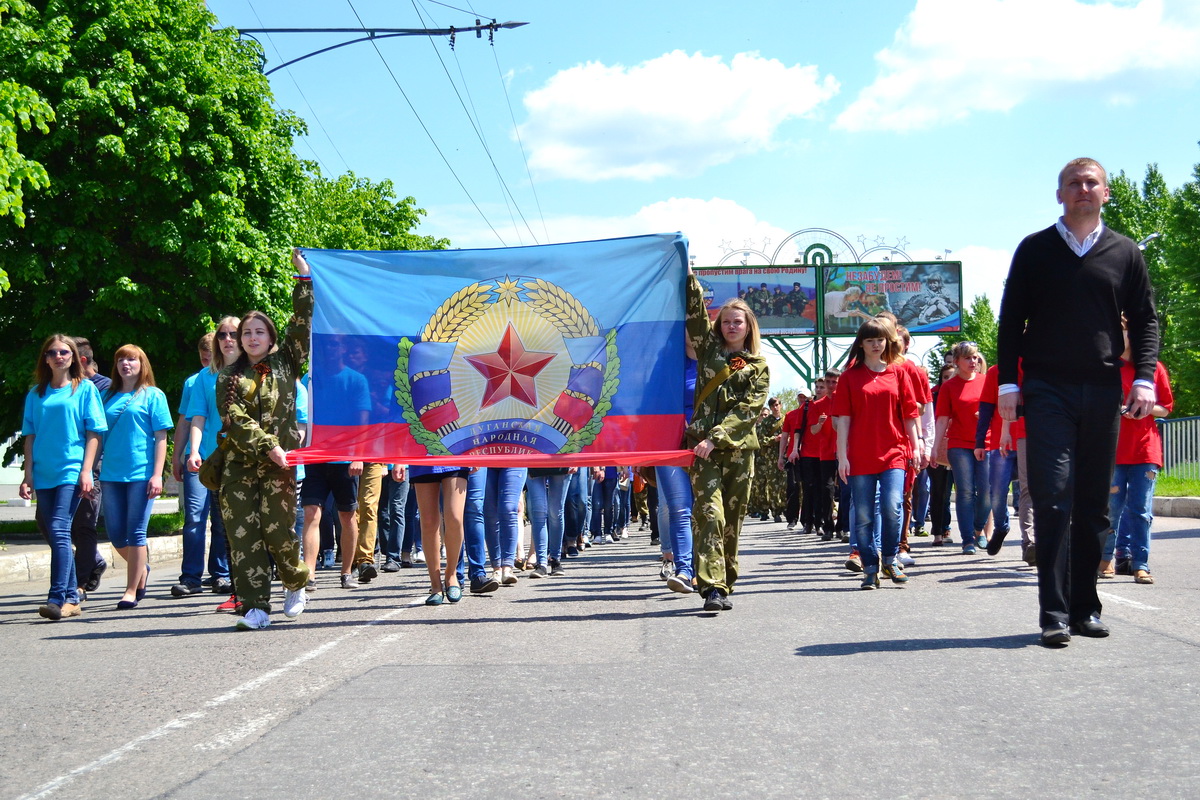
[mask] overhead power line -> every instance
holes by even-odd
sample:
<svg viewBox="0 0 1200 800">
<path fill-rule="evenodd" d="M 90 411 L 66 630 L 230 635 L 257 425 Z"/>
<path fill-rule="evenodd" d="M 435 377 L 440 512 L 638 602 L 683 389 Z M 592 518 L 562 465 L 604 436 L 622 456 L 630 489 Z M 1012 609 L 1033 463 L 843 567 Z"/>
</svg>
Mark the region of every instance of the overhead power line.
<svg viewBox="0 0 1200 800">
<path fill-rule="evenodd" d="M 491 223 L 456 172 L 429 129 L 426 125 L 380 50 L 376 42 L 377 37 L 372 36 L 368 38 L 388 73 L 421 127 L 445 165 L 473 206 L 503 246 L 508 246 L 502 236 Z M 364 24 L 352 1 L 346 0 L 360 25 Z M 505 23 L 514 26 L 526 23 Z"/>
</svg>

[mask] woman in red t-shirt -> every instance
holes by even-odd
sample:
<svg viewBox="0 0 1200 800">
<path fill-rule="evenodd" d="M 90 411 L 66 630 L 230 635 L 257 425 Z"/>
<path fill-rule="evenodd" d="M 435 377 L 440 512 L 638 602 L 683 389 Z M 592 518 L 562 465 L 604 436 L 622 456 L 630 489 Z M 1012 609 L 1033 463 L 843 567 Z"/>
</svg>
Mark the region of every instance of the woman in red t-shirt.
<svg viewBox="0 0 1200 800">
<path fill-rule="evenodd" d="M 1168 416 L 1173 408 L 1173 396 L 1166 367 L 1158 361 L 1154 375 L 1156 402 L 1149 416 L 1136 419 L 1126 414 L 1121 416 L 1114 472 L 1111 485 L 1109 517 L 1111 526 L 1099 568 L 1100 578 L 1112 578 L 1116 573 L 1133 575 L 1136 583 L 1151 584 L 1155 582 L 1148 565 L 1154 487 L 1163 463 L 1162 441 L 1154 419 Z M 1122 396 L 1128 396 L 1136 374 L 1130 361 L 1131 351 L 1126 330 L 1125 347 L 1121 364 Z M 1114 554 L 1118 568 L 1113 568 Z"/>
<path fill-rule="evenodd" d="M 988 461 L 975 455 L 975 432 L 984 379 L 981 373 L 983 359 L 975 342 L 960 342 L 953 347 L 952 354 L 957 371 L 955 376 L 943 384 L 939 393 L 936 410 L 935 453 L 944 438 L 955 487 L 955 509 L 964 554 L 976 554 L 976 547 L 986 547 L 987 539 L 983 532 L 990 512 L 988 470 Z"/>
<path fill-rule="evenodd" d="M 853 499 L 855 539 L 863 565 L 862 589 L 877 588 L 881 560 L 884 574 L 899 584 L 908 580 L 896 558 L 899 551 L 905 472 L 918 448 L 917 420 L 920 408 L 906 372 L 899 367 L 904 355 L 894 326 L 885 319 L 870 319 L 862 324 L 848 356 L 855 365 L 841 375 L 830 409 L 834 419 L 839 476 L 850 484 Z M 874 535 L 875 498 L 878 490 L 881 527 L 879 539 Z"/>
</svg>

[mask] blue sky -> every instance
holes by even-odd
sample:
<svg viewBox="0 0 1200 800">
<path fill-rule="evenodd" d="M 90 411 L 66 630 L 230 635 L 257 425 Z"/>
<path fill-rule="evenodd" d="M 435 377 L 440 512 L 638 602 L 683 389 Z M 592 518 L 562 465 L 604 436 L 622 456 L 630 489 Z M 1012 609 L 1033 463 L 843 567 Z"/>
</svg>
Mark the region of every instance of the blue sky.
<svg viewBox="0 0 1200 800">
<path fill-rule="evenodd" d="M 376 180 L 388 178 L 430 212 L 421 231 L 448 237 L 457 248 L 526 244 L 682 230 L 700 264 L 715 263 L 734 247 L 773 250 L 791 231 L 830 228 L 852 242 L 898 244 L 915 260 L 944 254 L 964 263 L 966 295 L 988 294 L 996 307 L 1011 251 L 1023 236 L 1052 222 L 1059 212 L 1054 195 L 1057 170 L 1070 158 L 1086 154 L 1140 179 L 1148 163 L 1157 163 L 1171 187 L 1188 180 L 1200 158 L 1200 3 L 1190 0 L 804 0 L 715 3 L 609 0 L 599 3 L 448 0 L 482 18 L 531 23 L 495 34 L 495 48 L 467 33 L 451 53 L 445 39 L 405 38 L 358 44 L 301 62 L 270 76 L 278 103 L 308 120 L 311 134 L 296 149 L 334 175 L 349 169 Z M 357 26 L 398 27 L 470 25 L 476 16 L 432 3 L 365 0 L 214 0 L 208 4 L 223 24 L 239 27 Z M 288 34 L 261 37 L 271 66 L 345 38 Z M 389 67 L 415 108 L 415 115 L 388 71 Z M 451 166 L 443 163 L 422 122 Z"/>
</svg>

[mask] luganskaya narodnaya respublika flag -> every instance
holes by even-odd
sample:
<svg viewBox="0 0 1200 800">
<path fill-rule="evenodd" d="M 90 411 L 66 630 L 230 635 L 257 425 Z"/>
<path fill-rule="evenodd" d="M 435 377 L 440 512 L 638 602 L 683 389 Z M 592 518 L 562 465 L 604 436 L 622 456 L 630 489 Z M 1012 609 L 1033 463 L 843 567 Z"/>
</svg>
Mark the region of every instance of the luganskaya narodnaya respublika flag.
<svg viewBox="0 0 1200 800">
<path fill-rule="evenodd" d="M 684 424 L 684 297 L 687 244 L 681 234 L 661 234 L 609 240 L 498 249 L 388 252 L 307 250 L 316 302 L 312 334 L 310 445 L 291 454 L 292 463 L 357 460 L 404 464 L 459 464 L 477 466 L 690 464 L 692 453 L 680 449 Z"/>
</svg>

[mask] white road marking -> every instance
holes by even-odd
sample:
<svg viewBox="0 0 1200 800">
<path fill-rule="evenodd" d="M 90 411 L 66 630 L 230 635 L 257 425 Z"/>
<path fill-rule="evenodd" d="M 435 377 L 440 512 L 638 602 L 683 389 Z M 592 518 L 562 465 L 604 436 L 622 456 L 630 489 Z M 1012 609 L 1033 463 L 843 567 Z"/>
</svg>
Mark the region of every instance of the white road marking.
<svg viewBox="0 0 1200 800">
<path fill-rule="evenodd" d="M 1099 595 L 1104 598 L 1121 604 L 1130 606 L 1141 610 L 1154 611 L 1161 611 L 1161 608 L 1152 606 L 1133 600 L 1116 595 L 1108 592 L 1098 591 Z"/>
<path fill-rule="evenodd" d="M 209 741 L 193 745 L 196 749 L 212 751 L 231 747 L 247 737 L 252 735 L 269 725 L 277 715 L 273 713 L 269 713 L 260 717 L 248 721 L 226 732 L 221 734 Z"/>
<path fill-rule="evenodd" d="M 178 717 L 88 763 L 49 781 L 28 794 L 22 796 L 17 800 L 38 800 L 49 796 L 79 777 L 115 762 L 145 743 L 161 738 L 173 732 L 186 728 L 207 715 L 209 710 L 242 696 L 281 676 L 291 670 L 329 651 L 349 639 L 374 626 L 382 623 L 407 609 L 423 605 L 423 601 L 417 600 L 396 608 L 371 621 L 354 626 L 351 630 L 339 637 L 299 656 L 286 664 L 248 681 L 223 694 L 204 703 L 204 709 Z M 399 635 L 393 634 L 386 637 L 390 642 Z M 259 717 L 264 723 L 269 722 L 269 717 Z M 249 736 L 252 730 L 239 737 Z"/>
</svg>

